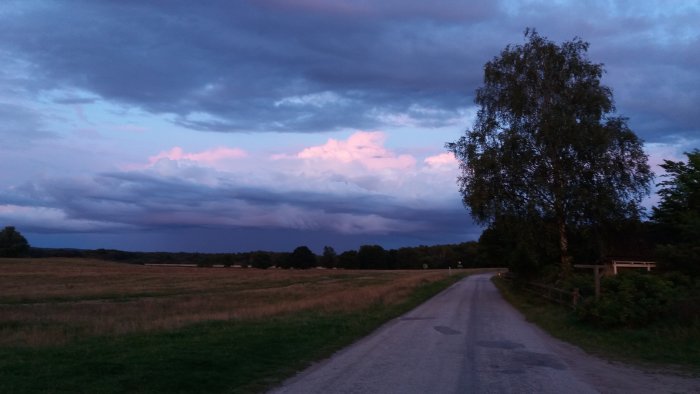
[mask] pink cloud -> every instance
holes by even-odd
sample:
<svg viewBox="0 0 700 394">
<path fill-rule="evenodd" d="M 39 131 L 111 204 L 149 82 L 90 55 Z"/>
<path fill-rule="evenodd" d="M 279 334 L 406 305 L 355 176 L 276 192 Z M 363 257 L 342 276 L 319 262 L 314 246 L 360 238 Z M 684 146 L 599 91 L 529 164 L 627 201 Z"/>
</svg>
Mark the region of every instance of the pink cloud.
<svg viewBox="0 0 700 394">
<path fill-rule="evenodd" d="M 437 155 L 428 157 L 424 160 L 425 164 L 432 168 L 449 167 L 455 167 L 458 163 L 453 153 L 449 152 L 445 152 Z"/>
<path fill-rule="evenodd" d="M 154 156 L 149 157 L 149 163 L 152 165 L 163 159 L 167 159 L 175 161 L 186 160 L 203 163 L 212 163 L 228 159 L 234 159 L 246 157 L 247 154 L 244 150 L 236 148 L 220 147 L 195 153 L 185 153 L 181 147 L 174 147 L 169 151 L 162 152 Z"/>
<path fill-rule="evenodd" d="M 356 162 L 371 170 L 398 169 L 406 169 L 414 167 L 416 162 L 415 158 L 410 155 L 397 155 L 384 147 L 385 134 L 381 132 L 356 132 L 350 136 L 347 140 L 341 140 L 329 139 L 327 143 L 323 145 L 310 147 L 303 150 L 296 155 L 300 159 L 316 159 L 346 163 Z"/>
</svg>

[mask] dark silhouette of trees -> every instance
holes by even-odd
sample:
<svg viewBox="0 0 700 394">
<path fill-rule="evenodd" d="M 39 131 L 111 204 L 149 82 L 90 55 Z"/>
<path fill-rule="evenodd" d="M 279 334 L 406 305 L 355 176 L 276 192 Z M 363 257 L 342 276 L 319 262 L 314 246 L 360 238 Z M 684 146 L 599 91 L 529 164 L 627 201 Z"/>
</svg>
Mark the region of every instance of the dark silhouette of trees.
<svg viewBox="0 0 700 394">
<path fill-rule="evenodd" d="M 380 245 L 364 245 L 360 248 L 361 254 L 356 250 L 351 250 L 338 254 L 329 246 L 324 247 L 324 254 L 316 257 L 308 247 L 299 247 L 293 253 L 287 252 L 255 251 L 235 253 L 137 252 L 103 249 L 90 250 L 86 249 L 53 249 L 31 248 L 31 257 L 39 258 L 46 257 L 75 257 L 107 260 L 133 264 L 195 264 L 202 267 L 251 267 L 265 269 L 273 266 L 286 269 L 293 268 L 309 268 L 316 267 L 317 263 L 328 268 L 355 269 L 420 269 L 424 266 L 433 269 L 457 268 L 460 261 L 463 268 L 494 266 L 493 261 L 486 262 L 479 260 L 478 243 L 473 240 L 465 243 L 426 246 L 406 247 L 398 249 L 386 250 Z"/>
<path fill-rule="evenodd" d="M 464 203 L 477 223 L 486 224 L 517 222 L 522 235 L 514 234 L 521 253 L 533 253 L 527 247 L 529 236 L 556 234 L 561 272 L 565 275 L 570 271 L 569 233 L 580 228 L 639 216 L 641 198 L 648 193 L 652 176 L 640 139 L 627 127 L 627 119 L 613 115 L 615 109 L 611 90 L 600 82 L 604 66 L 588 61 L 586 54 L 589 44 L 577 38 L 558 45 L 528 28 L 525 32 L 526 44 L 508 46 L 484 67 L 484 85 L 477 90 L 475 102 L 480 106 L 473 128 L 458 140 L 446 145 L 460 161 L 461 174 L 458 180 Z M 547 229 L 540 232 L 535 229 L 523 231 L 529 222 Z"/>
<path fill-rule="evenodd" d="M 388 255 L 385 249 L 379 245 L 362 245 L 359 250 L 357 256 L 358 264 L 360 269 L 389 269 L 388 264 Z"/>
<path fill-rule="evenodd" d="M 288 256 L 287 261 L 287 266 L 291 268 L 304 269 L 312 268 L 317 266 L 316 255 L 306 246 L 299 246 Z"/>
<path fill-rule="evenodd" d="M 507 266 L 512 271 L 524 277 L 530 277 L 539 273 L 550 263 L 557 260 L 558 252 L 555 227 L 546 225 L 541 219 L 534 217 L 526 219 L 513 216 L 501 216 L 492 223 L 482 234 L 478 242 L 480 266 Z"/>
<path fill-rule="evenodd" d="M 251 267 L 261 269 L 266 269 L 272 266 L 273 262 L 271 256 L 265 252 L 260 251 L 251 253 Z"/>
<path fill-rule="evenodd" d="M 337 264 L 338 257 L 335 251 L 332 247 L 328 246 L 324 246 L 322 255 L 320 261 L 322 267 L 329 268 L 336 268 Z"/>
<path fill-rule="evenodd" d="M 0 257 L 22 257 L 28 255 L 29 251 L 29 244 L 25 238 L 12 226 L 6 226 L 0 233 Z"/>
<path fill-rule="evenodd" d="M 665 160 L 661 166 L 666 172 L 664 181 L 658 185 L 662 187 L 658 192 L 661 198 L 658 207 L 654 207 L 652 218 L 656 227 L 656 236 L 658 240 L 657 252 L 664 269 L 681 271 L 694 276 L 700 276 L 700 150 L 696 149 L 690 153 L 685 153 L 688 159 L 687 163 Z"/>
<path fill-rule="evenodd" d="M 342 253 L 338 256 L 338 267 L 346 269 L 355 269 L 359 268 L 358 265 L 358 261 L 357 256 L 358 252 L 354 250 L 350 250 Z"/>
</svg>

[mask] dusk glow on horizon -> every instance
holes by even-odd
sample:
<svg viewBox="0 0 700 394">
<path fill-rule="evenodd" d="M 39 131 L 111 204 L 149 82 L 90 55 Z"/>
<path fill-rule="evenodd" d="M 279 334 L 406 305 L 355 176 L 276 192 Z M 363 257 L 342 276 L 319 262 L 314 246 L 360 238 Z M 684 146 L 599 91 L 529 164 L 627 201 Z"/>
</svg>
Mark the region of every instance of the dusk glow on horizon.
<svg viewBox="0 0 700 394">
<path fill-rule="evenodd" d="M 16 226 L 33 246 L 148 251 L 238 252 L 255 250 L 288 251 L 305 244 L 318 254 L 325 244 L 341 251 L 373 243 L 389 248 L 464 242 L 477 239 L 481 231 L 462 204 L 457 185 L 458 163 L 443 145 L 460 137 L 473 124 L 475 90 L 481 85 L 484 65 L 508 45 L 524 43 L 523 32 L 528 26 L 557 43 L 579 37 L 590 43 L 589 59 L 605 65 L 604 83 L 612 88 L 618 114 L 629 118 L 629 125 L 644 141 L 652 168 L 659 176 L 662 159 L 683 160 L 683 153 L 700 147 L 700 1 L 442 1 L 359 1 L 283 0 L 190 2 L 74 1 L 4 1 L 0 7 L 0 148 L 5 164 L 0 172 L 0 226 Z M 645 203 L 648 208 L 658 200 L 653 194 Z"/>
</svg>

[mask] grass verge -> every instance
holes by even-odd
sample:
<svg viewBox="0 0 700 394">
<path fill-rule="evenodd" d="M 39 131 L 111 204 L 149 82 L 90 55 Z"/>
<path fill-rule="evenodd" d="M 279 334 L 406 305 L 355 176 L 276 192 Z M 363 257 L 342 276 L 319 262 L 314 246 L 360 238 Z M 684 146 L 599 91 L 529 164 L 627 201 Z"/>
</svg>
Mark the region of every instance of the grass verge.
<svg viewBox="0 0 700 394">
<path fill-rule="evenodd" d="M 353 312 L 303 312 L 256 320 L 203 322 L 169 331 L 138 333 L 115 337 L 106 336 L 89 338 L 60 346 L 32 348 L 24 347 L 0 347 L 0 392 L 15 393 L 176 393 L 259 392 L 276 384 L 318 359 L 323 358 L 370 332 L 385 322 L 408 311 L 466 275 L 453 275 L 444 279 L 419 286 L 402 302 L 389 305 L 379 302 Z"/>
<path fill-rule="evenodd" d="M 610 329 L 595 327 L 579 321 L 570 309 L 550 303 L 527 293 L 517 291 L 502 280 L 494 276 L 493 281 L 507 301 L 522 313 L 525 317 L 555 337 L 580 347 L 588 352 L 612 359 L 640 364 L 656 364 L 671 365 L 683 372 L 688 372 L 694 375 L 700 375 L 700 321 L 681 323 L 675 322 L 659 323 L 643 328 L 620 328 Z"/>
</svg>

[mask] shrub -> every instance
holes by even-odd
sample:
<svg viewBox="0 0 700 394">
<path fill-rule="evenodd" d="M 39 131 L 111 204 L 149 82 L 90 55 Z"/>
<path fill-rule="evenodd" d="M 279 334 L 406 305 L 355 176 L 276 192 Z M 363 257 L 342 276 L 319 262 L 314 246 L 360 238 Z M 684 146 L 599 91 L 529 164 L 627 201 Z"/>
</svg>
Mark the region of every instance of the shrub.
<svg viewBox="0 0 700 394">
<path fill-rule="evenodd" d="M 603 327 L 637 327 L 647 325 L 667 316 L 669 312 L 670 307 L 677 298 L 677 294 L 672 282 L 664 278 L 648 274 L 632 273 L 624 273 L 616 276 L 604 278 L 601 283 L 601 296 L 599 300 L 589 297 L 577 311 L 579 317 L 583 320 Z"/>
<path fill-rule="evenodd" d="M 579 289 L 579 294 L 584 298 L 593 297 L 595 292 L 594 283 L 594 278 L 592 273 L 575 273 L 568 277 L 561 287 L 567 290 L 571 291 L 575 289 Z"/>
<path fill-rule="evenodd" d="M 664 278 L 672 282 L 677 291 L 677 298 L 671 306 L 670 311 L 672 317 L 678 320 L 687 322 L 695 320 L 700 320 L 700 294 L 700 277 L 694 277 L 678 272 L 669 272 L 664 275 Z"/>
<path fill-rule="evenodd" d="M 252 256 L 252 267 L 260 269 L 266 269 L 272 266 L 272 260 L 271 256 L 267 253 L 263 252 L 255 252 Z"/>
</svg>

